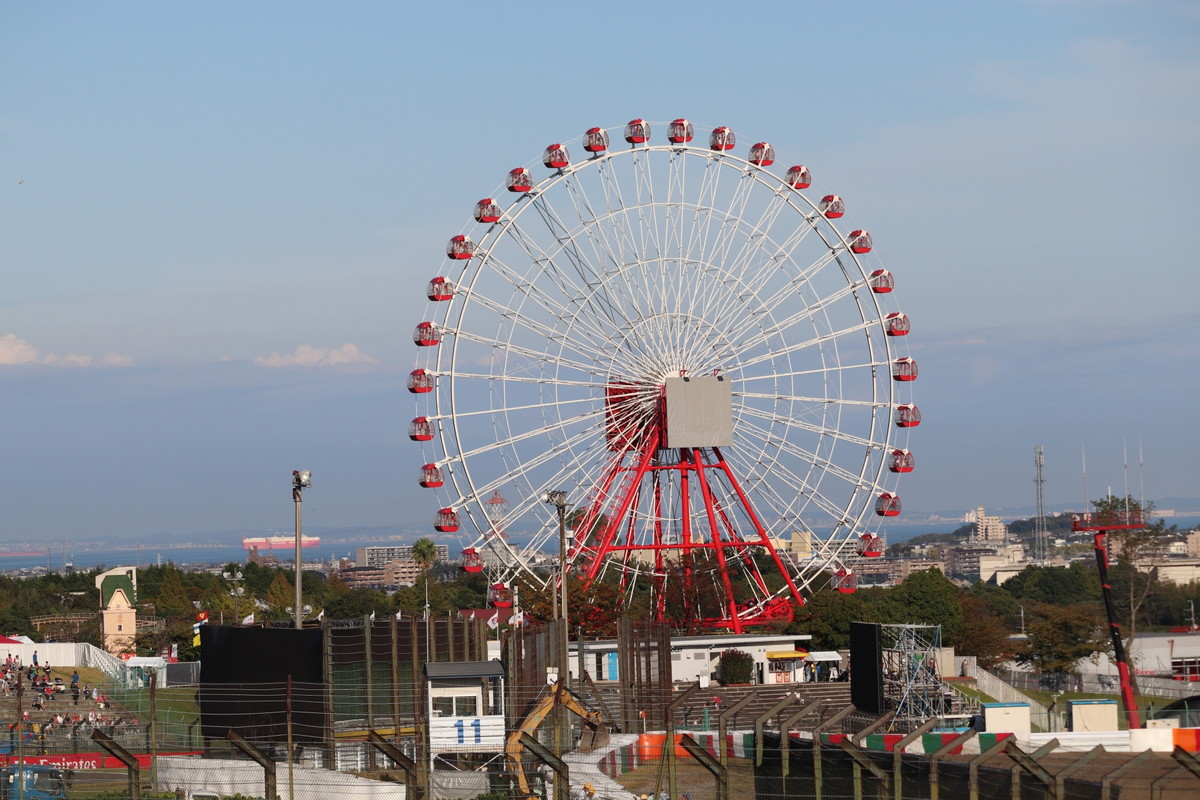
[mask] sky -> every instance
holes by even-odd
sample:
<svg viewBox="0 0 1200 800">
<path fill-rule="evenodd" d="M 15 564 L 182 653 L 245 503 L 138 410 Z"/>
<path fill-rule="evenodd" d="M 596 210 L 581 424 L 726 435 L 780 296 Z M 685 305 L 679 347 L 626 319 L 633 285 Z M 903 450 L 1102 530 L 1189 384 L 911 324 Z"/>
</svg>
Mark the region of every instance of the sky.
<svg viewBox="0 0 1200 800">
<path fill-rule="evenodd" d="M 782 162 L 810 164 L 869 228 L 914 327 L 908 344 L 922 371 L 915 393 L 925 421 L 910 441 L 919 467 L 900 484 L 906 514 L 1032 508 L 1034 446 L 1044 445 L 1047 505 L 1082 505 L 1084 451 L 1090 497 L 1129 489 L 1150 499 L 1195 497 L 1200 319 L 1187 268 L 1200 179 L 1200 6 L 1186 0 L 1031 0 L 1024 2 L 661 4 L 208 2 L 0 3 L 0 542 L 203 536 L 215 531 L 292 530 L 291 469 L 314 471 L 304 508 L 306 526 L 425 529 L 434 511 L 414 482 L 420 456 L 406 435 L 413 405 L 403 383 L 415 360 L 411 334 L 446 242 L 510 167 L 536 159 L 546 144 L 639 117 L 733 126 L 742 141 L 771 140 Z"/>
</svg>

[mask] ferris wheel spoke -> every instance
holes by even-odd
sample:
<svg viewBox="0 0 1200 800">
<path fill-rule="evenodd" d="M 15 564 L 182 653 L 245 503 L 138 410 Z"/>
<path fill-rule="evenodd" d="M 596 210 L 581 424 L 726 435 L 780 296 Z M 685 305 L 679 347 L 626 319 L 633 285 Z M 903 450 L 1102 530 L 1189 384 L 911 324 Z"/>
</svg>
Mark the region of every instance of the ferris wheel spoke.
<svg viewBox="0 0 1200 800">
<path fill-rule="evenodd" d="M 696 200 L 692 207 L 687 247 L 683 256 L 684 260 L 693 262 L 705 260 L 703 255 L 708 250 L 706 243 L 712 240 L 711 226 L 716 216 L 717 200 L 722 172 L 717 162 L 711 159 L 705 161 L 701 173 Z"/>
<path fill-rule="evenodd" d="M 729 212 L 723 217 L 711 258 L 718 263 L 732 264 L 735 271 L 744 265 L 742 260 L 730 253 L 741 240 L 742 247 L 753 246 L 751 239 L 753 228 L 746 232 L 744 219 L 747 204 L 750 199 L 750 189 L 753 185 L 753 179 L 743 173 L 738 179 L 731 199 Z"/>
<path fill-rule="evenodd" d="M 748 310 L 735 305 L 733 299 L 736 295 L 733 291 L 725 298 L 723 307 L 717 311 L 731 329 L 743 331 L 743 339 L 738 342 L 739 348 L 755 344 L 763 337 L 782 333 L 791 327 L 822 312 L 828 307 L 852 292 L 852 288 L 848 287 L 819 302 L 807 303 L 787 319 L 766 327 L 754 323 L 748 315 Z M 798 277 L 777 289 L 773 295 L 763 298 L 761 305 L 756 308 L 755 319 L 768 319 L 775 310 L 787 302 L 795 302 L 797 289 L 801 287 L 818 271 L 833 261 L 834 255 L 828 253 L 811 264 L 802 279 Z M 755 278 L 740 278 L 742 291 L 753 291 Z"/>
<path fill-rule="evenodd" d="M 525 324 L 532 331 L 551 338 L 556 331 L 555 325 L 560 324 L 563 319 L 576 316 L 574 311 L 556 298 L 567 295 L 567 287 L 560 283 L 556 286 L 558 292 L 548 292 L 546 287 L 512 267 L 495 253 L 489 252 L 484 258 L 480 269 L 491 269 L 504 283 L 511 293 L 533 303 L 535 307 L 546 315 L 546 320 L 535 321 L 531 314 L 490 297 L 483 290 L 472 287 L 464 296 L 464 306 L 469 303 L 474 304 L 477 311 L 489 312 L 499 319 L 511 319 Z M 544 253 L 536 253 L 531 244 L 523 250 L 532 259 L 547 258 Z M 510 225 L 509 230 L 515 231 L 514 238 L 524 239 L 515 225 Z M 582 290 L 578 287 L 571 287 L 571 291 L 577 293 Z M 455 328 L 463 327 L 461 321 Z"/>
<path fill-rule="evenodd" d="M 533 207 L 558 247 L 558 251 L 574 269 L 579 284 L 586 297 L 604 280 L 604 270 L 603 261 L 595 262 L 580 250 L 578 238 L 571 233 L 576 230 L 576 226 L 565 221 L 559 214 L 556 209 L 547 203 L 543 197 L 540 196 L 533 201 Z M 573 183 L 569 181 L 565 184 L 569 192 Z"/>
<path fill-rule="evenodd" d="M 788 206 L 787 198 L 781 192 L 775 192 L 754 222 L 745 221 L 739 253 L 732 257 L 725 256 L 721 262 L 731 264 L 730 272 L 737 275 L 746 275 L 748 281 L 756 280 L 758 270 L 767 269 L 772 262 L 772 251 L 777 248 L 768 249 L 765 245 L 773 243 L 770 232 L 781 214 Z"/>
<path fill-rule="evenodd" d="M 739 368 L 746 370 L 765 362 L 774 360 L 779 356 L 797 353 L 843 339 L 852 334 L 860 334 L 879 323 L 872 321 L 864 321 L 858 324 L 833 331 L 829 331 L 821 335 L 801 341 L 797 341 L 773 351 L 770 355 L 764 354 L 749 358 L 739 363 Z M 767 330 L 764 335 L 780 335 L 781 337 L 793 327 L 792 325 L 780 325 L 778 330 Z"/>
<path fill-rule="evenodd" d="M 664 248 L 666 252 L 676 254 L 677 259 L 683 257 L 686 238 L 685 234 L 686 220 L 685 212 L 687 193 L 687 165 L 689 160 L 686 155 L 679 152 L 671 152 L 667 160 L 667 173 L 664 203 Z"/>
<path fill-rule="evenodd" d="M 772 437 L 766 432 L 759 430 L 754 433 L 747 434 L 753 437 L 756 433 L 765 449 L 771 448 L 805 465 L 805 472 L 815 472 L 823 477 L 830 476 L 841 480 L 850 487 L 862 488 L 865 482 L 864 475 L 852 472 L 831 459 L 821 457 L 810 451 L 800 447 Z M 774 456 L 764 455 L 758 457 L 764 469 L 783 470 L 793 476 L 803 487 L 815 492 L 818 487 L 805 481 L 785 462 Z M 832 516 L 837 516 L 832 513 L 833 506 L 829 507 Z M 865 459 L 860 459 L 860 463 L 867 463 Z M 786 498 L 778 498 L 787 504 Z M 845 514 L 840 509 L 836 514 Z"/>
<path fill-rule="evenodd" d="M 840 479 L 848 485 L 862 488 L 864 484 L 863 475 L 855 473 L 843 467 L 830 459 L 820 457 L 811 451 L 793 444 L 784 442 L 780 450 L 784 453 L 807 464 L 818 468 L 822 475 Z"/>
<path fill-rule="evenodd" d="M 888 403 L 875 400 L 860 400 L 846 397 L 822 396 L 823 397 L 792 394 L 787 396 L 787 400 L 798 405 L 827 406 L 842 406 L 881 409 L 891 408 Z M 782 399 L 778 394 L 753 393 L 742 391 L 737 391 L 732 395 L 736 398 L 776 401 Z M 763 375 L 739 378 L 740 382 L 747 383 L 753 380 L 772 380 L 777 379 L 777 375 Z"/>
<path fill-rule="evenodd" d="M 477 490 L 462 492 L 452 505 L 469 507 L 483 502 L 503 485 L 526 483 L 531 487 L 530 496 L 539 496 L 554 485 L 555 479 L 550 477 L 548 486 L 540 476 L 541 468 L 558 458 L 559 454 L 554 451 L 547 451 L 536 456 L 523 460 L 504 473 L 503 480 L 496 480 L 490 483 L 479 481 Z M 584 432 L 572 437 L 574 441 L 564 445 L 563 449 L 568 449 L 586 439 L 590 434 Z M 537 504 L 531 501 L 526 505 L 522 505 L 519 510 L 536 509 Z M 564 474 L 571 474 L 569 469 Z M 469 462 L 463 461 L 464 466 Z M 476 457 L 483 454 L 476 453 Z"/>
<path fill-rule="evenodd" d="M 818 368 L 780 372 L 765 377 L 778 380 L 808 376 L 831 376 L 843 373 L 860 373 L 871 374 L 889 366 L 886 362 L 860 362 L 852 364 L 837 364 Z M 748 397 L 756 397 L 771 398 L 777 395 L 761 393 L 743 393 Z"/>
<path fill-rule="evenodd" d="M 595 404 L 588 398 L 581 397 L 570 399 L 558 399 L 551 401 L 518 405 L 507 405 L 496 407 L 482 407 L 475 409 L 459 409 L 453 417 L 463 420 L 475 418 L 490 418 L 501 412 L 505 414 L 536 410 L 543 410 L 552 409 L 556 411 L 575 405 L 585 405 L 590 407 Z M 586 415 L 578 415 L 578 419 L 597 414 L 593 411 Z M 437 417 L 426 417 L 432 421 L 441 418 Z"/>
<path fill-rule="evenodd" d="M 512 306 L 496 301 L 481 293 L 477 292 L 471 296 L 479 308 L 495 314 L 497 317 L 511 321 L 514 328 L 518 327 L 529 333 L 535 334 L 552 341 L 564 338 L 560 329 L 561 320 L 569 315 L 567 308 L 555 308 L 539 303 L 540 308 L 550 314 L 556 314 L 558 317 L 537 318 Z M 507 347 L 509 343 L 493 338 L 475 334 L 461 319 L 458 324 L 447 329 L 446 333 L 480 344 L 489 344 L 498 347 Z M 541 294 L 534 292 L 522 293 L 524 297 L 537 298 Z M 591 333 L 600 333 L 597 329 Z"/>
<path fill-rule="evenodd" d="M 766 413 L 754 408 L 744 407 L 742 411 L 744 417 L 777 424 L 784 423 L 787 427 L 798 429 L 840 442 L 874 450 L 883 450 L 887 444 L 839 430 L 811 424 L 794 417 L 783 418 L 779 415 Z"/>
<path fill-rule="evenodd" d="M 788 284 L 779 286 L 770 296 L 763 297 L 757 314 L 761 318 L 772 314 L 778 309 L 786 304 L 795 303 L 798 296 L 802 297 L 802 288 L 810 283 L 818 272 L 836 261 L 836 254 L 828 251 L 813 261 L 805 268 L 798 271 Z M 798 321 L 811 318 L 828 306 L 815 306 L 807 303 L 790 317 Z M 841 297 L 830 298 L 831 302 Z"/>
<path fill-rule="evenodd" d="M 638 244 L 636 232 L 626 225 L 628 204 L 624 201 L 624 192 L 615 170 L 614 160 L 606 160 L 601 163 L 598 174 L 607 212 L 603 216 L 610 226 L 617 244 L 616 263 L 622 265 L 638 260 L 641 254 Z"/>
<path fill-rule="evenodd" d="M 613 273 L 619 272 L 623 260 L 624 244 L 607 210 L 604 214 L 598 213 L 585 188 L 577 180 L 566 183 L 567 191 L 581 224 L 580 233 L 586 238 L 592 249 L 592 256 L 597 264 L 601 265 L 599 281 L 608 281 Z M 636 304 L 638 295 L 626 284 L 623 288 L 623 294 Z M 627 320 L 628 312 L 622 316 Z"/>
</svg>

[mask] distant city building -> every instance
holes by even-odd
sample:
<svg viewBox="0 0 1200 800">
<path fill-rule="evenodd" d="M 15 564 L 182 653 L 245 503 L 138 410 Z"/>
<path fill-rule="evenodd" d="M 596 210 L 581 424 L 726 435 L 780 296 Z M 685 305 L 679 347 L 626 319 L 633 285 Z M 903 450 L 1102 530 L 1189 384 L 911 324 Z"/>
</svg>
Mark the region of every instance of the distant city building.
<svg viewBox="0 0 1200 800">
<path fill-rule="evenodd" d="M 886 558 L 863 559 L 856 563 L 854 568 L 859 578 L 860 585 L 892 585 L 900 583 L 913 573 L 933 569 L 946 574 L 945 562 L 939 558 Z"/>
<path fill-rule="evenodd" d="M 1008 532 L 1007 527 L 998 516 L 986 516 L 984 506 L 979 506 L 975 511 L 967 515 L 967 522 L 973 522 L 975 526 L 972 538 L 973 542 L 1003 542 L 1007 540 Z"/>
<path fill-rule="evenodd" d="M 901 582 L 914 573 L 933 569 L 945 574 L 947 570 L 945 560 L 940 558 L 910 558 L 897 560 L 893 580 L 897 583 Z"/>
<path fill-rule="evenodd" d="M 1200 558 L 1200 529 L 1189 533 L 1186 539 L 1186 552 L 1189 557 Z"/>
<path fill-rule="evenodd" d="M 264 553 L 260 553 L 257 546 L 251 545 L 247 550 L 247 563 L 254 564 L 265 567 L 273 567 L 278 565 L 279 561 L 277 556 L 272 554 L 268 550 Z"/>
<path fill-rule="evenodd" d="M 946 565 L 949 576 L 973 581 L 979 580 L 981 574 L 980 559 L 994 556 L 996 552 L 995 548 L 976 546 L 962 546 L 952 548 L 947 552 Z"/>
<path fill-rule="evenodd" d="M 1144 572 L 1149 572 L 1155 579 L 1184 586 L 1194 582 L 1200 580 L 1200 559 L 1192 558 L 1169 559 L 1171 560 L 1161 559 L 1138 563 L 1138 570 Z"/>
<path fill-rule="evenodd" d="M 386 572 L 382 567 L 348 566 L 338 571 L 338 578 L 349 588 L 367 588 L 384 589 L 387 585 Z"/>
<path fill-rule="evenodd" d="M 420 575 L 421 565 L 413 561 L 394 560 L 383 567 L 389 586 L 407 586 L 415 584 Z"/>
<path fill-rule="evenodd" d="M 412 544 L 408 545 L 378 545 L 356 548 L 355 564 L 360 567 L 382 567 L 392 561 L 412 562 Z M 448 545 L 436 544 L 436 561 L 446 561 L 450 558 Z"/>
<path fill-rule="evenodd" d="M 991 555 L 980 554 L 978 559 L 979 569 L 979 579 L 986 583 L 1001 585 L 1007 580 L 1024 570 L 1030 563 L 1026 560 L 1024 544 L 1011 544 L 996 549 Z"/>
<path fill-rule="evenodd" d="M 799 559 L 807 559 L 813 557 L 812 532 L 805 530 L 793 530 L 789 547 L 790 552 Z"/>
</svg>

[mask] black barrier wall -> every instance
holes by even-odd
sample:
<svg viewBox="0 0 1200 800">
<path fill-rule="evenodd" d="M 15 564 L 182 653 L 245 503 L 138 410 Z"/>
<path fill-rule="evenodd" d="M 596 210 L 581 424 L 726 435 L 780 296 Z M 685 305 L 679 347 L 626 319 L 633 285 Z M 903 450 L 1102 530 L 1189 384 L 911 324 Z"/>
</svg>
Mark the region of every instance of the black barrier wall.
<svg viewBox="0 0 1200 800">
<path fill-rule="evenodd" d="M 324 742 L 327 727 L 324 697 L 323 658 L 324 631 L 316 627 L 301 630 L 205 625 L 200 628 L 202 657 L 198 697 L 200 708 L 202 737 L 208 742 L 225 739 L 231 729 L 251 742 L 276 742 L 286 740 L 290 705 L 291 735 L 293 741 L 311 744 Z"/>
</svg>

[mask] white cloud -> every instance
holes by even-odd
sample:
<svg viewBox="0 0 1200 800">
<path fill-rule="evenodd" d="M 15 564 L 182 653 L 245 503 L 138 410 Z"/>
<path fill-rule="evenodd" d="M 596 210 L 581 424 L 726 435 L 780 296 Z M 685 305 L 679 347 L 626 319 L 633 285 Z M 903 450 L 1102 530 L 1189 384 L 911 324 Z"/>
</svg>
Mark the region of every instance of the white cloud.
<svg viewBox="0 0 1200 800">
<path fill-rule="evenodd" d="M 266 357 L 257 357 L 252 360 L 255 365 L 267 367 L 301 366 L 310 367 L 325 367 L 356 363 L 379 364 L 378 359 L 364 354 L 353 343 L 346 343 L 341 348 L 335 349 L 314 348 L 308 345 L 299 345 L 291 355 L 284 355 L 275 352 Z"/>
<path fill-rule="evenodd" d="M 101 363 L 106 366 L 121 367 L 128 367 L 133 365 L 133 360 L 131 355 L 111 352 L 102 357 Z"/>
<path fill-rule="evenodd" d="M 43 356 L 39 348 L 12 333 L 0 336 L 0 366 L 11 366 L 33 364 L 39 364 L 74 367 L 90 367 L 95 363 L 92 356 L 74 353 L 63 355 L 51 353 Z M 100 362 L 103 366 L 124 367 L 133 366 L 133 358 L 127 354 L 109 353 L 102 358 Z"/>
<path fill-rule="evenodd" d="M 25 340 L 18 338 L 15 334 L 9 333 L 0 338 L 0 365 L 15 365 L 35 363 L 40 363 L 40 354 L 38 349 Z"/>
<path fill-rule="evenodd" d="M 49 354 L 43 359 L 43 363 L 65 366 L 86 367 L 91 366 L 93 362 L 90 356 L 79 354 L 68 354 L 61 356 L 54 354 Z"/>
</svg>

